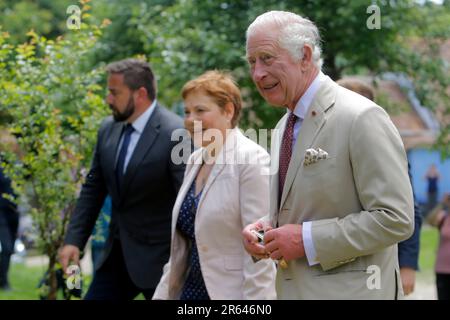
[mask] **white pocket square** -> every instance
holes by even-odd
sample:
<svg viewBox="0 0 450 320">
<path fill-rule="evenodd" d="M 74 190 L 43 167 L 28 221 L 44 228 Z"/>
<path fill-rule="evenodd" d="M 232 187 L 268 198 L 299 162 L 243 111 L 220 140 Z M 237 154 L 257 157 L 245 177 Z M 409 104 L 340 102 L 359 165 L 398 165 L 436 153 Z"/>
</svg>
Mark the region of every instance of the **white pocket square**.
<svg viewBox="0 0 450 320">
<path fill-rule="evenodd" d="M 315 149 L 314 148 L 310 148 L 305 151 L 304 162 L 304 166 L 307 166 L 317 162 L 320 160 L 327 159 L 328 157 L 328 153 L 325 151 L 319 148 Z"/>
</svg>

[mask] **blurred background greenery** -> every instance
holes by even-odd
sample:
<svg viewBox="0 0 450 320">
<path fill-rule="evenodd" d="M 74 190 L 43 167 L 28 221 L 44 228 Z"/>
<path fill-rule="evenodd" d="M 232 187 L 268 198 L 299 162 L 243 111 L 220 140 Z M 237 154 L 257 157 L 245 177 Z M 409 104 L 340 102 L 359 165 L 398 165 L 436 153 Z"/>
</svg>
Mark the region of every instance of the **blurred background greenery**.
<svg viewBox="0 0 450 320">
<path fill-rule="evenodd" d="M 273 9 L 293 11 L 309 18 L 317 24 L 322 34 L 323 42 L 324 71 L 334 79 L 350 74 L 361 74 L 378 75 L 384 72 L 401 72 L 413 79 L 422 104 L 431 108 L 442 105 L 449 109 L 449 99 L 446 91 L 450 83 L 446 63 L 438 56 L 439 44 L 450 37 L 450 1 L 424 1 L 406 0 L 384 1 L 354 0 L 269 0 L 263 1 L 245 0 L 208 0 L 204 1 L 186 0 L 95 0 L 79 2 L 87 4 L 88 11 L 81 21 L 99 24 L 106 18 L 112 23 L 104 31 L 92 52 L 88 67 L 102 66 L 109 62 L 127 57 L 141 55 L 150 61 L 157 75 L 159 86 L 159 101 L 181 113 L 179 92 L 185 82 L 209 69 L 225 69 L 231 71 L 242 89 L 245 105 L 241 127 L 273 128 L 283 111 L 278 108 L 268 108 L 257 92 L 249 77 L 245 57 L 245 31 L 250 22 L 262 12 Z M 81 5 L 75 0 L 0 0 L 0 24 L 10 35 L 13 43 L 21 43 L 27 40 L 27 33 L 30 29 L 52 40 L 61 35 L 66 37 L 79 31 L 68 29 L 66 25 L 68 5 Z M 367 9 L 373 2 L 380 7 L 381 29 L 370 29 L 365 25 L 369 15 Z M 441 146 L 442 150 L 448 154 L 448 148 Z M 442 131 L 448 135 L 448 125 Z"/>
<path fill-rule="evenodd" d="M 269 10 L 285 10 L 295 12 L 309 18 L 318 25 L 323 41 L 324 72 L 335 80 L 347 75 L 359 75 L 376 79 L 387 71 L 405 75 L 412 81 L 419 102 L 439 116 L 441 127 L 434 148 L 439 150 L 444 157 L 450 155 L 450 93 L 450 56 L 444 59 L 441 51 L 450 38 L 450 0 L 437 1 L 395 0 L 386 1 L 358 0 L 201 0 L 79 0 L 0 0 L 0 134 L 2 126 L 24 139 L 20 140 L 25 166 L 16 166 L 20 173 L 12 179 L 19 183 L 35 179 L 42 185 L 39 196 L 48 196 L 52 211 L 32 203 L 38 194 L 29 196 L 30 207 L 36 212 L 34 217 L 41 229 L 41 235 L 58 227 L 57 238 L 52 240 L 55 232 L 40 237 L 46 249 L 41 252 L 53 258 L 62 238 L 66 219 L 61 225 L 60 212 L 69 215 L 76 197 L 75 190 L 82 179 L 82 173 L 90 159 L 96 130 L 108 110 L 102 99 L 106 92 L 104 67 L 107 63 L 132 56 L 145 58 L 152 65 L 158 80 L 158 101 L 182 115 L 183 111 L 179 91 L 185 82 L 210 69 L 221 69 L 230 71 L 238 82 L 244 98 L 244 109 L 240 127 L 245 128 L 273 128 L 283 113 L 284 109 L 269 107 L 259 95 L 249 76 L 245 53 L 245 30 L 257 15 Z M 16 264 L 11 269 L 12 292 L 0 292 L 0 299 L 36 299 L 38 282 L 47 268 Z M 424 227 L 420 255 L 421 275 L 431 282 L 437 241 L 437 231 Z M 82 29 L 69 29 L 67 25 L 70 15 L 66 9 L 71 5 L 78 5 L 82 10 Z M 380 7 L 381 29 L 369 29 L 366 23 L 371 14 L 366 11 L 372 3 Z M 390 97 L 380 94 L 377 101 L 391 113 L 404 109 L 404 105 L 394 103 Z M 37 149 L 50 134 L 54 142 L 42 153 Z M 71 171 L 78 174 L 71 188 L 62 189 L 70 178 Z M 43 220 L 43 212 L 51 212 L 50 220 Z M 82 146 L 74 147 L 74 141 L 83 141 Z M 90 280 L 87 276 L 84 289 Z M 4 148 L 0 140 L 0 152 Z"/>
</svg>

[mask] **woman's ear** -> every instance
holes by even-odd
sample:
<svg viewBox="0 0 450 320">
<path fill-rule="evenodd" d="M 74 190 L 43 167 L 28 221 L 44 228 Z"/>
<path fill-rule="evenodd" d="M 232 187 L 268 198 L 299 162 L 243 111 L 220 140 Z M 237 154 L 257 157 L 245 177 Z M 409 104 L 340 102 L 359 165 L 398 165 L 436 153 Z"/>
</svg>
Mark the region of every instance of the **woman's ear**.
<svg viewBox="0 0 450 320">
<path fill-rule="evenodd" d="M 235 110 L 234 105 L 232 102 L 227 102 L 224 107 L 224 111 L 226 115 L 228 120 L 231 122 L 231 121 L 233 118 Z"/>
</svg>

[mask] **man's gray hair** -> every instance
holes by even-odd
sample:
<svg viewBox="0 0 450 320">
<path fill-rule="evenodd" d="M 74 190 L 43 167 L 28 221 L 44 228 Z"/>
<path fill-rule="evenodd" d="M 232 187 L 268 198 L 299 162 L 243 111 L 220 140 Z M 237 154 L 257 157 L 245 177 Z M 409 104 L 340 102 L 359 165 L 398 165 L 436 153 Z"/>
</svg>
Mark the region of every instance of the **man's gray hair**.
<svg viewBox="0 0 450 320">
<path fill-rule="evenodd" d="M 313 62 L 318 68 L 320 71 L 323 61 L 321 57 L 321 41 L 318 29 L 314 23 L 309 20 L 291 12 L 281 11 L 269 11 L 257 17 L 249 26 L 246 33 L 247 43 L 250 36 L 258 29 L 264 26 L 276 26 L 280 31 L 278 42 L 281 47 L 287 50 L 295 61 L 299 61 L 303 56 L 303 48 L 305 44 L 310 45 L 313 51 L 312 58 Z"/>
</svg>

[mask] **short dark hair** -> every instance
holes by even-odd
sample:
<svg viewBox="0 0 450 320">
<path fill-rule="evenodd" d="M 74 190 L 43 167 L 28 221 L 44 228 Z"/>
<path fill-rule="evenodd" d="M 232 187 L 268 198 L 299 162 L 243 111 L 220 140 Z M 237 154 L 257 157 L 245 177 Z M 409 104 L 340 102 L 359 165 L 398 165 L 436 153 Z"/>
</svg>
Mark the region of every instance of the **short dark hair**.
<svg viewBox="0 0 450 320">
<path fill-rule="evenodd" d="M 337 81 L 338 84 L 343 87 L 350 90 L 355 92 L 373 101 L 374 101 L 375 97 L 375 93 L 373 88 L 371 86 L 360 80 L 351 78 L 345 78 Z"/>
<path fill-rule="evenodd" d="M 148 96 L 150 100 L 154 100 L 156 96 L 156 81 L 152 70 L 149 64 L 145 61 L 137 59 L 131 59 L 131 58 L 114 62 L 107 65 L 106 70 L 109 74 L 123 74 L 124 78 L 124 82 L 129 89 L 133 90 L 137 90 L 143 86 L 147 91 Z"/>
</svg>

